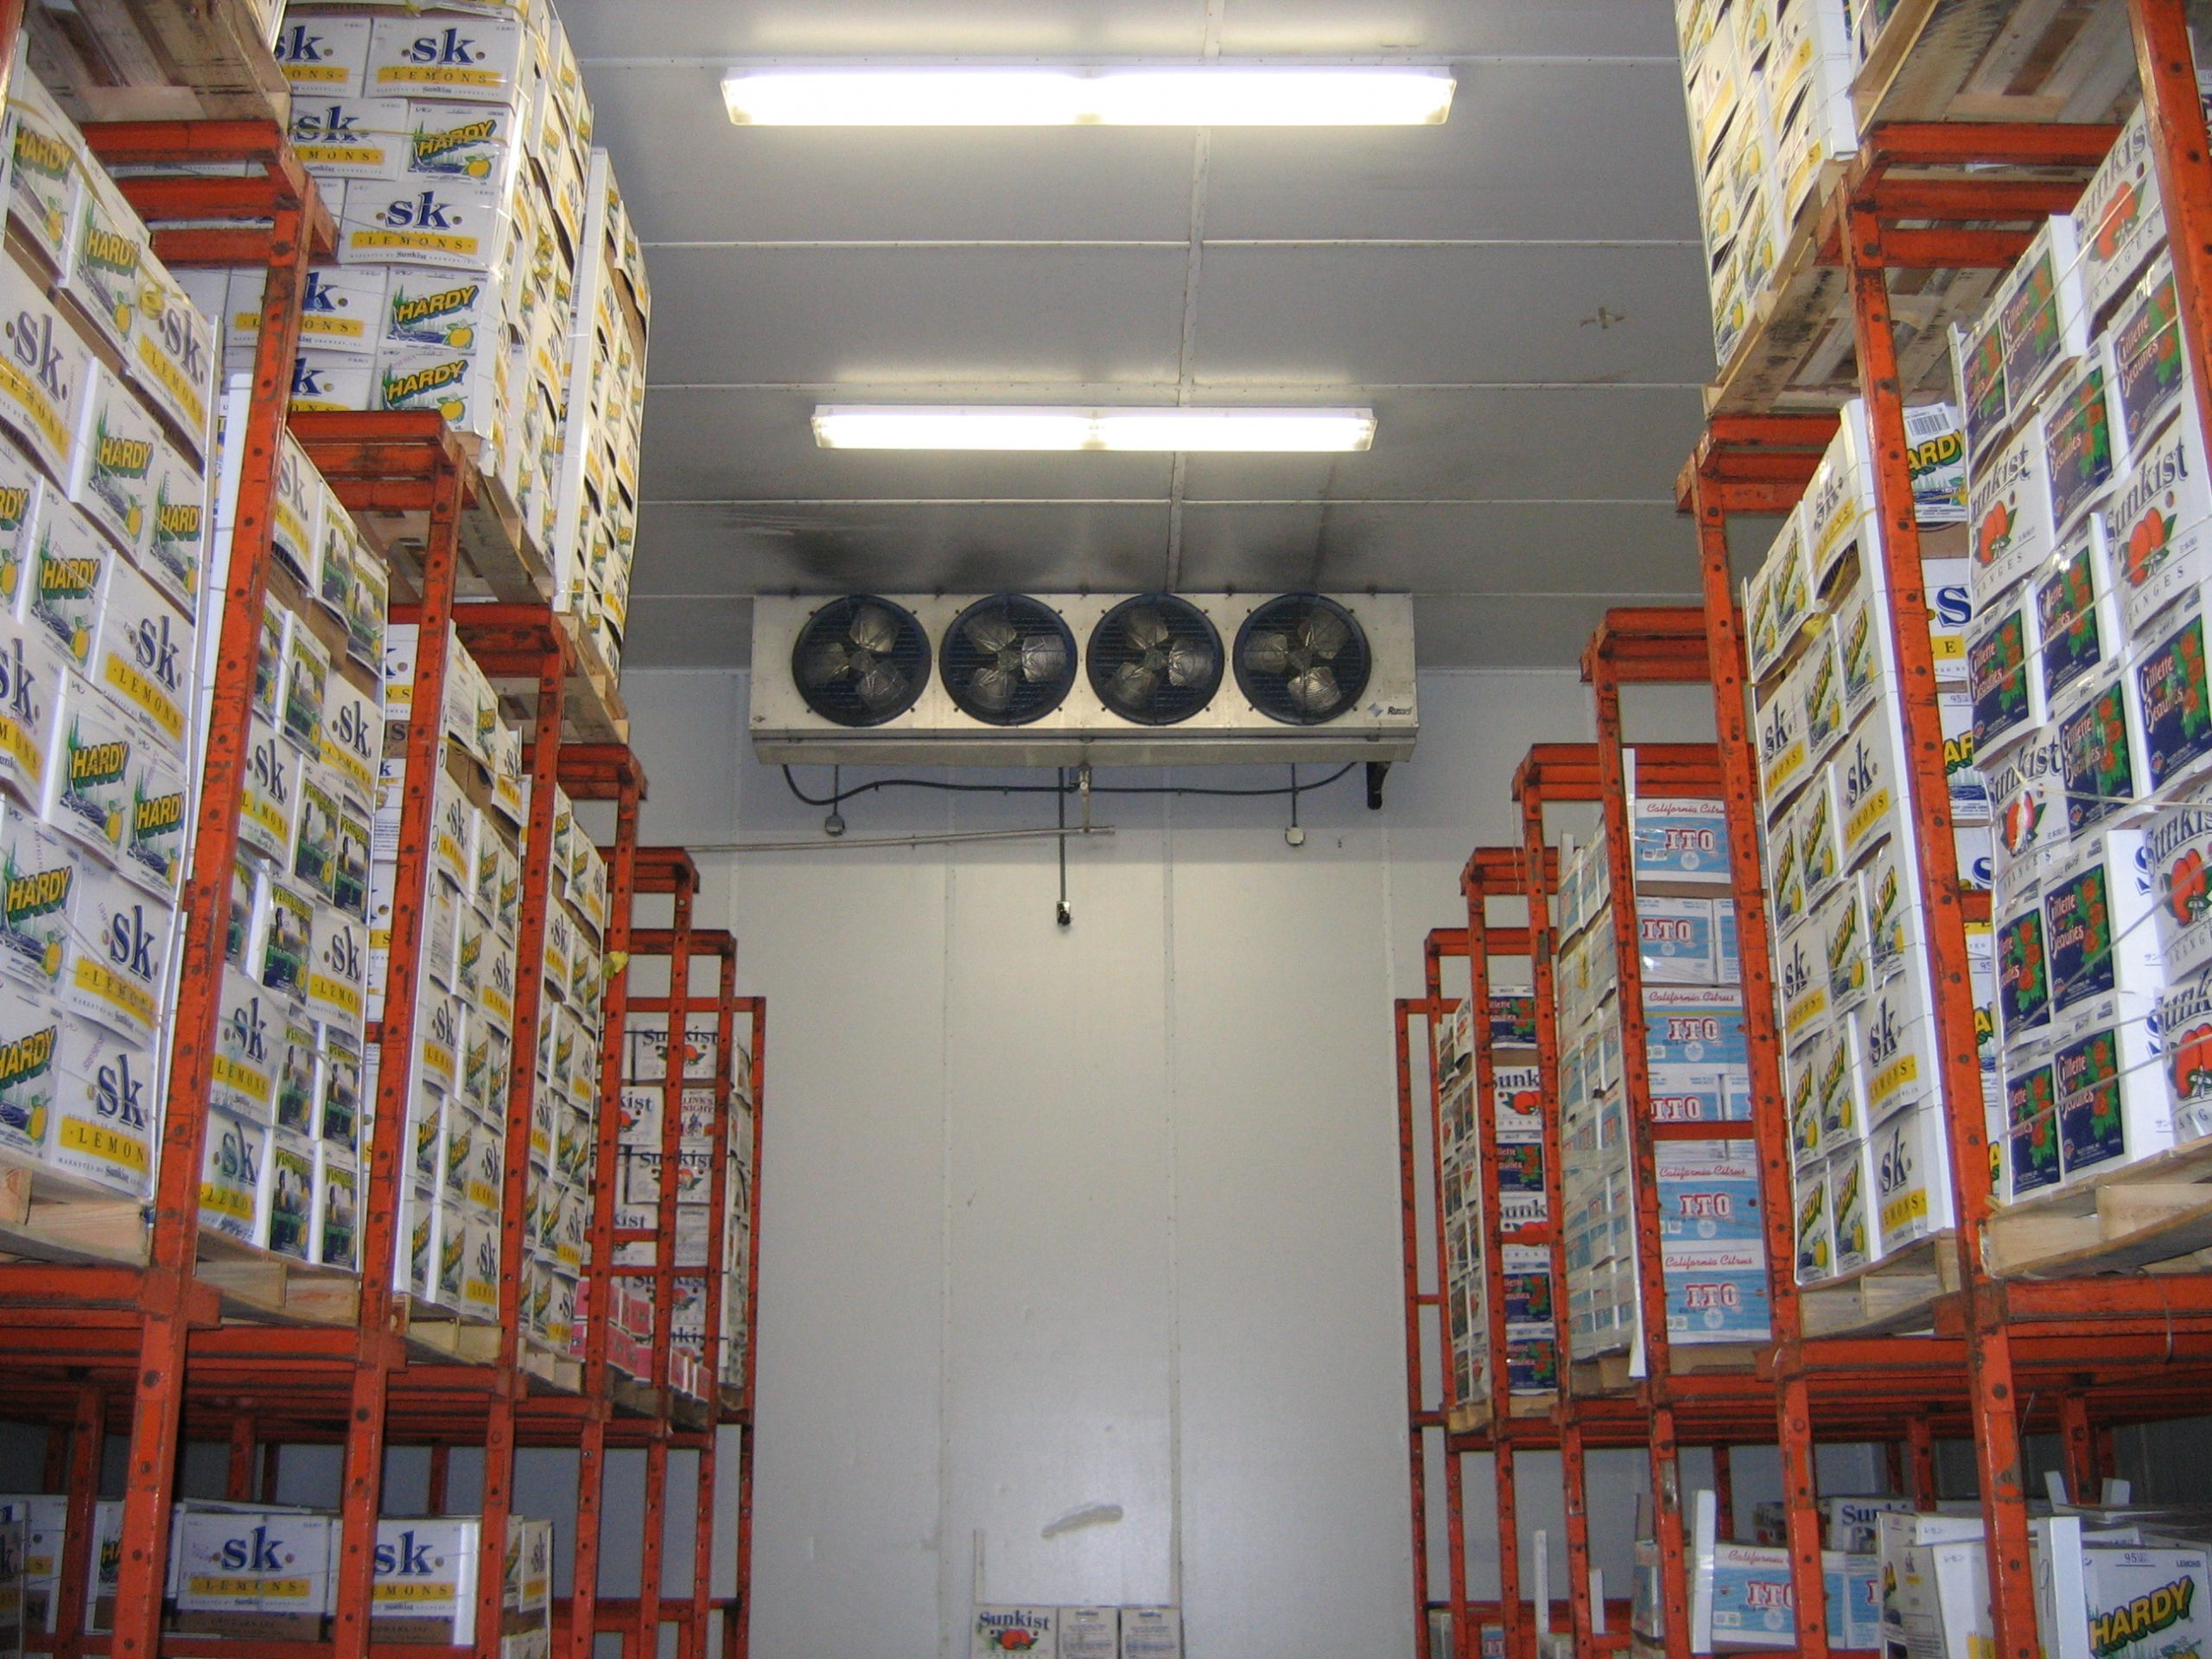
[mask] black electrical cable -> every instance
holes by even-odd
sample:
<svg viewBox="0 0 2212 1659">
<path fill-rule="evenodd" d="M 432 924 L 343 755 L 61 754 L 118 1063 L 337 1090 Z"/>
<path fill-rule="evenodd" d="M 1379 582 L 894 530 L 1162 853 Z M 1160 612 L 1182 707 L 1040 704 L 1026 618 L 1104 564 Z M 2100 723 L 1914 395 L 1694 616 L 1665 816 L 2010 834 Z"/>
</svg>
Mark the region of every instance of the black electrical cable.
<svg viewBox="0 0 2212 1659">
<path fill-rule="evenodd" d="M 1077 786 L 1060 783 L 1025 785 L 958 783 L 916 778 L 879 779 L 845 791 L 833 784 L 833 793 L 821 798 L 810 796 L 799 787 L 788 764 L 780 768 L 791 793 L 802 803 L 816 807 L 835 807 L 845 800 L 878 790 L 907 788 L 955 793 L 1029 794 L 1049 793 L 1065 796 Z M 1317 783 L 1302 783 L 1292 787 L 1230 788 L 1192 785 L 1090 785 L 1093 794 L 1148 795 L 1230 798 L 1262 798 L 1306 794 L 1333 784 L 1357 769 L 1360 763 L 1349 763 Z"/>
</svg>

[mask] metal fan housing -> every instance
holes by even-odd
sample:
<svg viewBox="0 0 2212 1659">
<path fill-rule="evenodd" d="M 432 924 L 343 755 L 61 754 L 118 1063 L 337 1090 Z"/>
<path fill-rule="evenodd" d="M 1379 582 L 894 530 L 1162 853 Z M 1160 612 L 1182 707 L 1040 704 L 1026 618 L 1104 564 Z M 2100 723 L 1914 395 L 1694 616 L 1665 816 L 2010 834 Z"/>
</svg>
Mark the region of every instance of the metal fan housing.
<svg viewBox="0 0 2212 1659">
<path fill-rule="evenodd" d="M 1218 630 L 1200 607 L 1175 594 L 1156 594 L 1135 596 L 1113 606 L 1092 630 L 1084 656 L 1092 690 L 1107 710 L 1134 723 L 1154 726 L 1176 725 L 1205 710 L 1218 690 L 1224 672 L 1224 654 Z"/>
<path fill-rule="evenodd" d="M 1373 666 L 1367 635 L 1350 611 L 1333 599 L 1316 593 L 1284 594 L 1254 609 L 1238 632 L 1234 654 L 1237 683 L 1255 708 L 1272 720 L 1293 726 L 1321 726 L 1343 717 L 1358 706 Z"/>
<path fill-rule="evenodd" d="M 976 601 L 961 613 L 947 628 L 940 644 L 941 673 L 946 691 L 958 709 L 971 718 L 996 727 L 1028 725 L 1057 710 L 1077 680 L 1077 646 L 1072 632 L 1060 612 L 1039 599 L 1018 594 L 997 594 Z"/>
<path fill-rule="evenodd" d="M 928 635 L 910 611 L 890 600 L 867 594 L 846 596 L 823 606 L 809 618 L 793 643 L 791 668 L 793 683 L 810 709 L 842 728 L 864 728 L 882 725 L 912 709 L 928 683 L 932 658 Z"/>
</svg>

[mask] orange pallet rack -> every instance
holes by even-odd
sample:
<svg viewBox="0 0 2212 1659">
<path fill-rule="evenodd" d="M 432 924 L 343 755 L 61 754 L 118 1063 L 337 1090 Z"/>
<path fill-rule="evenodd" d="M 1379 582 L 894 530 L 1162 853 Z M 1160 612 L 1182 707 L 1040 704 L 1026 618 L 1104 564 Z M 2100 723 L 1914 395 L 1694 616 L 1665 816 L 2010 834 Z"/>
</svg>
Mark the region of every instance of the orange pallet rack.
<svg viewBox="0 0 2212 1659">
<path fill-rule="evenodd" d="M 1777 1344 L 1771 1372 L 1785 1391 L 1802 1391 L 1807 1409 L 1783 1413 L 1785 1468 L 1808 1461 L 1811 1438 L 1855 1391 L 1906 1393 L 1927 1403 L 1908 1435 L 1914 1495 L 1931 1497 L 1934 1428 L 1966 1428 L 1974 1446 L 1987 1539 L 1994 1650 L 2011 1659 L 2037 1652 L 2022 1441 L 2031 1427 L 2056 1428 L 2073 1490 L 2089 1491 L 2111 1466 L 2111 1425 L 2201 1411 L 2212 1345 L 2212 1286 L 2202 1274 L 2023 1281 L 1993 1277 L 1984 1248 L 1993 1214 L 1963 931 L 1969 919 L 1986 919 L 1986 897 L 1961 890 L 1955 865 L 1903 415 L 1904 397 L 1888 279 L 1893 270 L 2001 269 L 2018 257 L 2042 213 L 2066 210 L 2116 134 L 2106 125 L 1948 121 L 1875 125 L 1822 214 L 1820 260 L 1843 271 L 1874 454 L 1873 477 L 1906 726 L 1909 804 L 1923 850 L 1921 899 L 1929 916 L 1951 1174 L 1957 1208 L 1955 1287 L 1927 1309 L 1932 1336 L 1819 1335 L 1802 1330 Z M 1734 770 L 1751 774 L 1742 632 L 1728 567 L 1726 533 L 1731 516 L 1784 512 L 1796 501 L 1834 428 L 1832 417 L 1753 410 L 1717 416 L 1677 483 L 1678 505 L 1696 520 L 1721 750 Z M 2183 0 L 2126 0 L 2139 79 L 2168 219 L 2184 335 L 2202 414 L 2212 412 L 2212 171 Z M 1808 1481 L 1786 1483 L 1794 1570 L 1803 1606 L 1814 1495 Z M 1730 789 L 1731 823 L 1740 843 L 1758 830 L 1757 798 L 1746 785 Z M 1826 1652 L 1821 1632 L 1802 1622 L 1800 1650 Z M 2029 171 L 1992 181 L 1992 169 Z"/>
</svg>

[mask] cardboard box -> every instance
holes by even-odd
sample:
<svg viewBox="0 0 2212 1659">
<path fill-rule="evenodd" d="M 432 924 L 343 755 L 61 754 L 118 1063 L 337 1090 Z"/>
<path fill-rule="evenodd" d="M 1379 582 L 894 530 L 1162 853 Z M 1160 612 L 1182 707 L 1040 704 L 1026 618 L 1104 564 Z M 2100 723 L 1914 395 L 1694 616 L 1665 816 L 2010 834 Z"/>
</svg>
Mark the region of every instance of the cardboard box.
<svg viewBox="0 0 2212 1659">
<path fill-rule="evenodd" d="M 2131 712 L 2136 718 L 2145 781 L 2151 792 L 2164 791 L 2202 772 L 2212 760 L 2212 681 L 2206 666 L 2202 590 L 2192 588 L 2152 620 L 2138 643 L 2132 668 Z"/>
<path fill-rule="evenodd" d="M 2075 223 L 2071 216 L 2057 215 L 2049 219 L 1993 296 L 2005 354 L 2005 378 L 2011 418 L 2018 423 L 2039 402 L 2052 377 L 2087 351 L 2087 308 Z"/>
<path fill-rule="evenodd" d="M 305 998 L 310 960 L 315 901 L 310 893 L 280 879 L 272 879 L 268 885 L 270 901 L 262 947 L 257 958 L 258 975 L 264 986 L 288 1003 Z"/>
<path fill-rule="evenodd" d="M 443 179 L 410 177 L 387 183 L 355 182 L 350 188 L 338 229 L 340 260 L 353 265 L 390 265 L 467 272 L 490 270 L 499 251 L 508 212 L 507 192 L 495 185 Z"/>
<path fill-rule="evenodd" d="M 2124 431 L 2111 416 L 2104 354 L 2092 352 L 2060 375 L 2044 406 L 2043 423 L 2051 486 L 2053 521 L 2061 537 L 2070 532 L 2106 495 L 2127 461 Z"/>
<path fill-rule="evenodd" d="M 1972 711 L 1971 737 L 1976 759 L 1986 760 L 2042 725 L 2045 717 L 2041 677 L 2034 671 L 2039 643 L 2031 629 L 2036 613 L 2029 583 L 1993 597 L 1982 606 L 1967 650 L 1967 685 Z"/>
<path fill-rule="evenodd" d="M 43 817 L 111 862 L 123 852 L 124 831 L 130 820 L 130 785 L 136 752 L 143 741 L 136 724 L 97 690 L 73 675 L 63 675 L 62 704 L 53 725 L 53 749 L 47 758 L 47 796 Z"/>
<path fill-rule="evenodd" d="M 2116 310 L 2102 344 L 2107 366 L 2107 388 L 2122 435 L 2131 452 L 2137 450 L 2173 413 L 2189 384 L 2178 317 L 2178 306 L 2171 258 L 2161 256 Z"/>
<path fill-rule="evenodd" d="M 159 1132 L 159 1086 L 155 1077 L 156 1056 L 150 1039 L 121 1034 L 67 1014 L 60 1022 L 52 1116 L 46 1150 L 47 1161 L 66 1173 L 131 1198 L 143 1198 L 150 1192 L 155 1148 Z"/>
<path fill-rule="evenodd" d="M 2031 577 L 2033 632 L 2040 671 L 2037 679 L 2045 706 L 2118 656 L 2123 645 L 2101 514 L 2091 513 L 2063 540 L 2050 563 Z"/>
<path fill-rule="evenodd" d="M 2068 1182 L 2165 1150 L 2174 1143 L 2171 1105 L 2160 1061 L 2164 1050 L 2152 997 L 2110 993 L 2078 1007 L 2053 1027 L 2052 1060 L 2058 1108 L 2062 1170 Z"/>
<path fill-rule="evenodd" d="M 1992 775 L 1992 791 L 1996 810 L 1993 847 L 1994 903 L 2000 911 L 2016 907 L 2023 896 L 2039 887 L 2049 868 L 2071 842 L 2063 791 L 2064 757 L 2056 728 L 2048 727 L 2005 755 Z"/>
<path fill-rule="evenodd" d="M 321 728 L 331 671 L 329 654 L 312 629 L 302 623 L 296 623 L 287 630 L 283 666 L 283 685 L 280 703 L 280 728 L 307 756 L 320 756 Z"/>
<path fill-rule="evenodd" d="M 1810 768 L 1812 756 L 1804 721 L 1804 706 L 1793 671 L 1762 696 L 1757 716 L 1762 793 L 1770 823 L 1791 798 Z"/>
<path fill-rule="evenodd" d="M 0 786 L 33 812 L 39 811 L 46 797 L 50 760 L 56 745 L 56 718 L 61 708 L 65 672 L 64 661 L 37 630 L 23 627 L 0 615 Z"/>
<path fill-rule="evenodd" d="M 1895 1114 L 1878 1125 L 1870 1137 L 1876 1182 L 1876 1215 L 1882 1254 L 1887 1255 L 1953 1225 L 1953 1206 L 1943 1113 L 1935 1105 L 1923 1105 Z"/>
<path fill-rule="evenodd" d="M 86 519 L 136 561 L 145 558 L 154 518 L 155 461 L 160 440 L 160 430 L 129 385 L 103 365 L 93 365 L 83 397 L 68 495 Z"/>
<path fill-rule="evenodd" d="M 2146 439 L 2101 507 L 2124 624 L 2131 638 L 2139 637 L 2153 616 L 2187 588 L 2196 586 L 2212 574 L 2212 486 L 2207 484 L 2205 448 L 2196 410 L 2185 398 L 2176 418 L 2162 431 Z"/>
<path fill-rule="evenodd" d="M 1861 883 L 1855 878 L 1840 881 L 1833 890 L 1816 918 L 1829 1007 L 1839 1014 L 1857 1007 L 1871 991 L 1873 982 L 1873 963 L 1867 913 Z"/>
<path fill-rule="evenodd" d="M 248 1637 L 315 1638 L 333 1605 L 333 1566 L 337 1547 L 338 1519 L 334 1516 L 244 1505 L 179 1503 L 172 1531 L 174 1624 L 181 1631 Z"/>
<path fill-rule="evenodd" d="M 71 238 L 55 289 L 67 294 L 98 339 L 126 361 L 130 356 L 148 245 L 148 231 L 103 167 L 87 166 L 73 201 Z"/>
<path fill-rule="evenodd" d="M 1881 983 L 1863 1007 L 1850 1015 L 1864 1071 L 1869 1122 L 1878 1123 L 1910 1105 L 1933 1097 L 1936 1086 L 1935 1034 L 1921 976 L 1908 971 Z"/>
<path fill-rule="evenodd" d="M 379 17 L 371 29 L 361 87 L 371 97 L 426 98 L 514 106 L 532 60 L 532 42 L 526 25 L 519 21 L 474 17 L 428 16 Z"/>
<path fill-rule="evenodd" d="M 2054 1015 L 2111 991 L 2148 995 L 2162 987 L 2164 976 L 2152 914 L 2155 906 L 2155 883 L 2142 831 L 2114 830 L 2088 836 L 2051 869 L 2044 887 L 2044 929 Z"/>
<path fill-rule="evenodd" d="M 2048 927 L 2040 887 L 2024 893 L 2017 907 L 1999 915 L 1996 937 L 1998 986 L 1997 1009 L 2004 1043 L 2011 1046 L 2046 1028 L 2052 1008 Z"/>
<path fill-rule="evenodd" d="M 58 497 L 50 497 L 41 516 L 24 606 L 24 621 L 39 629 L 76 671 L 86 670 L 110 563 L 118 560 L 111 545 L 82 512 Z"/>
<path fill-rule="evenodd" d="M 1878 1189 L 1871 1140 L 1850 1140 L 1832 1146 L 1827 1166 L 1827 1201 L 1838 1274 L 1849 1273 L 1866 1265 L 1878 1255 L 1875 1196 Z"/>
<path fill-rule="evenodd" d="M 86 151 L 80 131 L 23 62 L 18 61 L 12 71 L 7 91 L 7 115 L 12 143 L 8 168 L 8 218 L 20 228 L 44 268 L 59 271 L 66 259 L 75 200 L 84 178 Z"/>
<path fill-rule="evenodd" d="M 73 933 L 80 888 L 81 860 L 73 844 L 18 807 L 0 807 L 0 970 L 38 994 L 54 994 L 59 987 L 67 944 Z"/>
<path fill-rule="evenodd" d="M 150 1039 L 161 1027 L 168 1003 L 169 940 L 175 917 L 173 909 L 112 869 L 88 861 L 79 874 L 71 931 L 64 942 L 63 968 L 58 988 L 58 1002 L 69 1012 L 134 1037 Z"/>
<path fill-rule="evenodd" d="M 2051 712 L 2058 734 L 2062 782 L 2069 833 L 2078 839 L 2107 821 L 2129 813 L 2148 791 L 2135 710 L 2130 706 L 2130 683 L 2125 673 L 2116 671 L 2090 678 Z"/>
<path fill-rule="evenodd" d="M 2059 1148 L 2057 1082 L 2051 1063 L 2051 1046 L 2047 1034 L 2007 1049 L 2004 1064 L 2005 1136 L 2005 1198 L 2014 1203 L 2057 1185 L 2062 1176 Z"/>
<path fill-rule="evenodd" d="M 1993 303 L 1971 327 L 1954 326 L 1950 337 L 1955 378 L 1962 396 L 1961 415 L 1970 460 L 2001 443 L 2012 421 L 2005 376 L 2005 351 L 1999 328 L 1999 308 Z"/>
<path fill-rule="evenodd" d="M 149 257 L 143 272 L 129 372 L 149 408 L 163 418 L 195 461 L 208 455 L 216 376 L 221 346 L 213 321 L 196 306 L 170 272 Z"/>
<path fill-rule="evenodd" d="M 227 965 L 223 971 L 211 1097 L 213 1106 L 264 1124 L 271 1121 L 280 1058 L 277 1026 L 279 1000 L 269 995 L 254 979 Z"/>
<path fill-rule="evenodd" d="M 129 564 L 118 563 L 106 575 L 105 594 L 92 637 L 88 677 L 143 728 L 147 735 L 181 760 L 185 753 L 186 723 L 190 714 L 196 648 L 194 627 L 149 580 Z"/>
<path fill-rule="evenodd" d="M 1730 850 L 1726 822 L 1721 802 L 1703 798 L 1646 797 L 1634 801 L 1632 826 L 1632 866 L 1639 890 L 1650 884 L 1725 885 L 1729 879 Z M 588 841 L 578 836 L 571 853 L 571 888 L 578 874 L 596 865 L 603 874 L 603 862 Z"/>
<path fill-rule="evenodd" d="M 1856 864 L 1903 819 L 1907 797 L 1899 760 L 1901 749 L 1891 709 L 1877 705 L 1853 729 L 1834 763 L 1834 787 L 1840 817 L 1844 865 Z"/>
<path fill-rule="evenodd" d="M 2046 446 L 2040 419 L 2030 416 L 2015 436 L 1985 458 L 1977 451 L 1970 492 L 1974 596 L 1977 605 L 1992 599 L 2041 567 L 2055 551 L 2056 541 Z"/>
<path fill-rule="evenodd" d="M 320 1090 L 315 1135 L 323 1144 L 349 1155 L 359 1152 L 367 1102 L 364 1090 L 364 1052 L 361 1037 L 355 1032 L 327 1025 L 320 1027 L 321 1060 L 318 1073 Z"/>
<path fill-rule="evenodd" d="M 378 1523 L 371 1609 L 372 1639 L 387 1643 L 427 1643 L 467 1646 L 474 1642 L 478 1581 L 481 1570 L 481 1522 L 478 1519 L 435 1517 L 408 1520 L 380 1519 Z"/>
<path fill-rule="evenodd" d="M 1807 904 L 1815 911 L 1829 894 L 1834 883 L 1842 877 L 1845 867 L 1840 830 L 1841 817 L 1838 805 L 1837 768 L 1832 765 L 1818 769 L 1798 796 L 1794 826 Z"/>
<path fill-rule="evenodd" d="M 311 1259 L 319 1265 L 359 1271 L 359 1172 L 353 1157 L 327 1144 L 319 1144 L 314 1153 L 314 1192 L 310 1231 Z"/>
<path fill-rule="evenodd" d="M 370 42 L 371 18 L 365 16 L 317 15 L 287 18 L 273 45 L 276 61 L 297 97 L 359 98 L 362 94 Z"/>
<path fill-rule="evenodd" d="M 264 1236 L 268 1141 L 271 1132 L 264 1124 L 217 1109 L 209 1110 L 199 1198 L 200 1225 L 247 1243 L 258 1243 Z"/>
<path fill-rule="evenodd" d="M 1801 510 L 1793 508 L 1785 518 L 1758 573 L 1746 582 L 1743 601 L 1747 662 L 1752 680 L 1761 680 L 1789 648 L 1811 608 L 1811 587 Z"/>
<path fill-rule="evenodd" d="M 1804 493 L 1802 512 L 1813 589 L 1816 594 L 1827 587 L 1830 577 L 1849 551 L 1859 547 L 1865 564 L 1866 549 L 1879 544 L 1871 474 L 1859 461 L 1872 452 L 1867 439 L 1863 401 L 1853 398 L 1840 410 L 1840 428 Z"/>
</svg>

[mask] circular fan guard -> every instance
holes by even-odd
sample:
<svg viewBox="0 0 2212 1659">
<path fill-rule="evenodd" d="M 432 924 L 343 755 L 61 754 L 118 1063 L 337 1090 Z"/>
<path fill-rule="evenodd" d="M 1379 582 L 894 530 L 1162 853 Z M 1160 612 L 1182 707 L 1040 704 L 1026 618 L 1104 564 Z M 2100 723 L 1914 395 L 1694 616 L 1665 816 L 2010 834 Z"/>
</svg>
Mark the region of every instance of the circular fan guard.
<svg viewBox="0 0 2212 1659">
<path fill-rule="evenodd" d="M 1199 607 L 1177 596 L 1163 594 L 1135 596 L 1116 604 L 1103 616 L 1091 634 L 1085 655 L 1090 681 L 1099 700 L 1115 714 L 1135 723 L 1163 727 L 1185 721 L 1208 707 L 1219 686 L 1225 669 L 1221 639 L 1211 621 Z"/>
<path fill-rule="evenodd" d="M 827 603 L 810 618 L 793 646 L 793 680 L 810 709 L 838 725 L 855 728 L 880 726 L 911 709 L 927 683 L 932 656 L 927 635 L 913 615 L 894 602 L 873 595 L 852 595 Z"/>
<path fill-rule="evenodd" d="M 1048 715 L 1059 706 L 1075 681 L 1076 645 L 1071 629 L 1058 612 L 1037 599 L 1019 594 L 1001 594 L 977 601 L 961 613 L 947 629 L 939 647 L 946 690 L 963 713 L 985 723 L 1005 727 L 1026 725 Z"/>
<path fill-rule="evenodd" d="M 1355 708 L 1365 689 L 1372 664 L 1364 632 L 1349 610 L 1325 596 L 1310 593 L 1282 595 L 1257 607 L 1240 627 L 1235 648 L 1236 679 L 1249 700 L 1265 715 L 1285 724 L 1311 726 L 1328 723 Z"/>
</svg>

